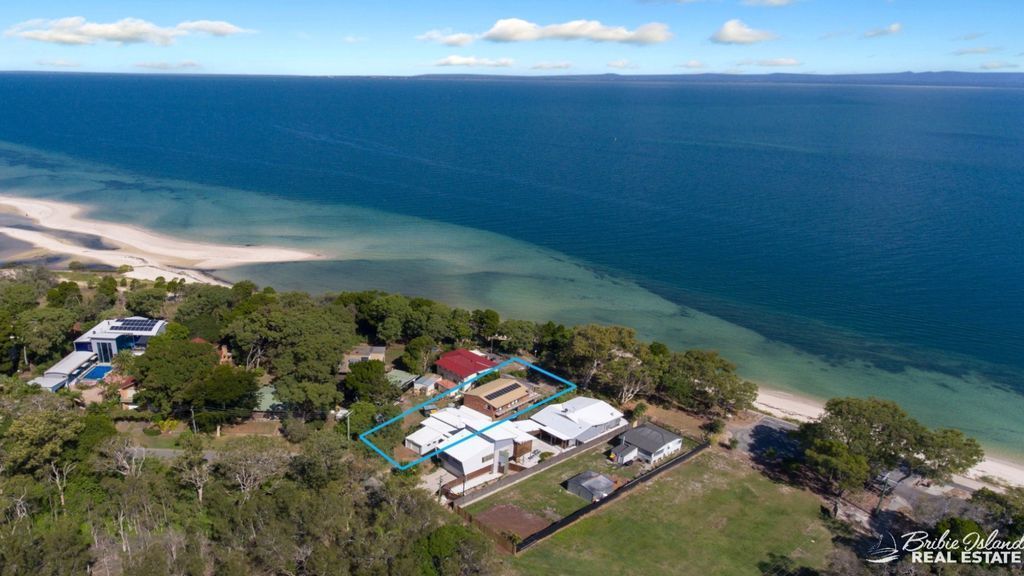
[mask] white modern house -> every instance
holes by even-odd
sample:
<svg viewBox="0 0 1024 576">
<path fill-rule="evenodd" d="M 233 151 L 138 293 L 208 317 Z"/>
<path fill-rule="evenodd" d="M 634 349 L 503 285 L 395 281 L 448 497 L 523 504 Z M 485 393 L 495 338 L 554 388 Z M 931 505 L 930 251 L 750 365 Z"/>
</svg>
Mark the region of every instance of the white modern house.
<svg viewBox="0 0 1024 576">
<path fill-rule="evenodd" d="M 448 407 L 439 410 L 423 421 L 420 428 L 406 437 L 405 446 L 422 456 L 428 454 L 440 446 L 469 425 L 475 424 L 477 428 L 485 426 L 491 421 L 486 416 L 464 406 L 460 406 L 456 408 Z"/>
<path fill-rule="evenodd" d="M 165 332 L 167 321 L 140 317 L 131 317 L 122 319 L 106 320 L 101 322 L 74 341 L 74 348 L 76 352 L 91 352 L 97 356 L 97 361 L 101 364 L 109 364 L 119 351 L 129 350 L 138 355 L 142 353 L 147 345 L 150 338 Z"/>
<path fill-rule="evenodd" d="M 504 422 L 486 430 L 482 430 L 494 423 L 487 421 L 482 425 L 471 424 L 451 437 L 444 445 L 450 445 L 465 438 L 465 440 L 446 449 L 438 455 L 443 468 L 457 477 L 467 479 L 476 478 L 488 474 L 499 475 L 507 470 L 509 463 L 516 460 L 529 453 L 532 449 L 533 437 L 509 422 Z"/>
<path fill-rule="evenodd" d="M 30 383 L 46 388 L 54 392 L 66 386 L 71 386 L 91 374 L 95 366 L 107 366 L 106 370 L 96 367 L 95 372 L 105 374 L 109 369 L 109 364 L 118 353 L 127 350 L 137 355 L 142 354 L 150 338 L 165 332 L 167 321 L 136 317 L 122 319 L 106 320 L 99 323 L 74 341 L 74 351 L 45 371 L 43 376 L 33 379 Z M 97 380 L 103 375 L 96 375 Z"/>
<path fill-rule="evenodd" d="M 605 433 L 628 425 L 622 413 L 604 401 L 586 397 L 577 397 L 563 403 L 548 405 L 529 418 L 538 426 L 540 438 L 552 444 L 564 448 L 570 448 L 587 442 Z"/>
<path fill-rule="evenodd" d="M 461 478 L 473 478 L 489 473 L 497 474 L 506 470 L 509 462 L 514 461 L 529 453 L 532 449 L 534 437 L 513 422 L 503 422 L 495 426 L 489 417 L 464 406 L 456 408 L 449 407 L 439 410 L 423 421 L 420 428 L 407 436 L 404 445 L 421 456 L 429 454 L 439 448 L 445 449 L 438 456 L 442 466 L 452 474 Z"/>
</svg>

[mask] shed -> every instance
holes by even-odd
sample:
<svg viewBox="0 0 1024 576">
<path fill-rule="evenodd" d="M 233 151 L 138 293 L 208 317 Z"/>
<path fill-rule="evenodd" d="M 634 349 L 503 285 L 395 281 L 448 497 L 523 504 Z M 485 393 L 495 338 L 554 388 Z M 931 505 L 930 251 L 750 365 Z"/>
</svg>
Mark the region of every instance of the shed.
<svg viewBox="0 0 1024 576">
<path fill-rule="evenodd" d="M 590 502 L 596 502 L 606 497 L 614 491 L 615 487 L 613 481 L 607 477 L 599 473 L 592 471 L 585 471 L 569 479 L 567 483 L 566 489 L 570 492 Z"/>
</svg>

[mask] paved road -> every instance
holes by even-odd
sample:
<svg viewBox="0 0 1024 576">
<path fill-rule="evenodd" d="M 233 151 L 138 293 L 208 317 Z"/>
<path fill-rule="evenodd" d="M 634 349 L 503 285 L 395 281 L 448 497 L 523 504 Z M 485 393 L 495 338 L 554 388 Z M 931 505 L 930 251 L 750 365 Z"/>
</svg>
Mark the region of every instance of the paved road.
<svg viewBox="0 0 1024 576">
<path fill-rule="evenodd" d="M 178 458 L 184 450 L 172 448 L 152 448 L 138 447 L 133 449 L 137 453 L 144 453 L 146 457 L 153 457 L 164 460 L 172 460 Z M 217 451 L 211 450 L 205 450 L 204 455 L 205 459 L 211 461 L 217 458 Z"/>
</svg>

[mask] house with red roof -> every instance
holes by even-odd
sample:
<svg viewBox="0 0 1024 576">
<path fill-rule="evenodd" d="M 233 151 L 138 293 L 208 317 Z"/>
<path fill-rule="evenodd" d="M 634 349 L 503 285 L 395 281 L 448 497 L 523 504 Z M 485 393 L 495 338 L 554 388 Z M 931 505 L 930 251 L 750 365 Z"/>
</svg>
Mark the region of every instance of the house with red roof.
<svg viewBox="0 0 1024 576">
<path fill-rule="evenodd" d="M 445 379 L 458 383 L 463 382 L 486 371 L 499 365 L 492 361 L 482 353 L 465 349 L 456 349 L 442 355 L 436 362 L 437 372 Z"/>
</svg>

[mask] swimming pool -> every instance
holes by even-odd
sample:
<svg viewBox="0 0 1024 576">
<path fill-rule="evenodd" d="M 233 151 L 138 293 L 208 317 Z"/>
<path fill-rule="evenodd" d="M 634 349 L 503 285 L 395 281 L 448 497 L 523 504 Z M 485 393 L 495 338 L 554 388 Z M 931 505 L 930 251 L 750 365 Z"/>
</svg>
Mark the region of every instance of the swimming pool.
<svg viewBox="0 0 1024 576">
<path fill-rule="evenodd" d="M 114 367 L 107 365 L 98 365 L 90 369 L 88 373 L 82 379 L 89 380 L 100 380 L 108 374 Z"/>
</svg>

